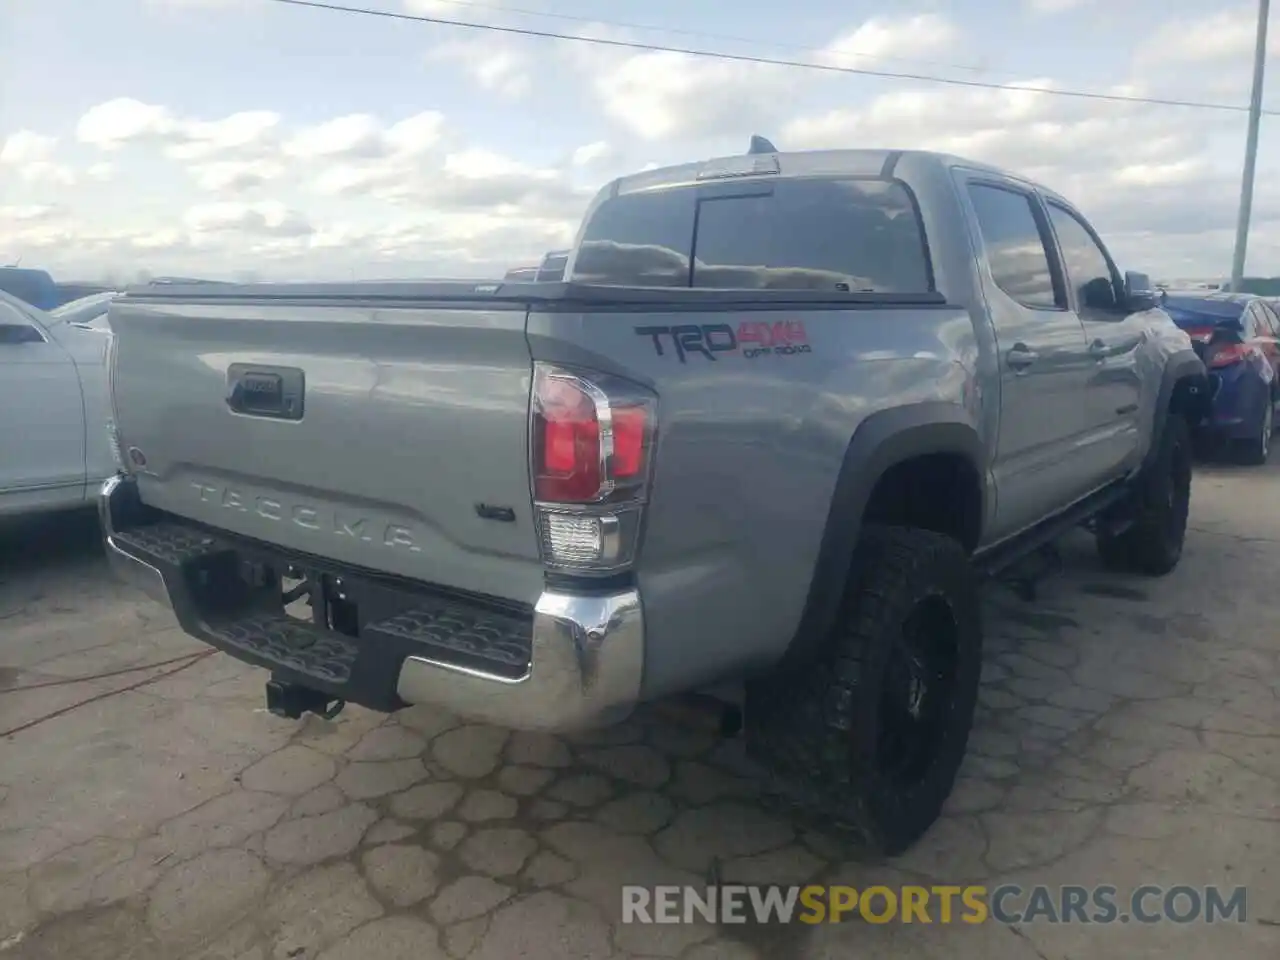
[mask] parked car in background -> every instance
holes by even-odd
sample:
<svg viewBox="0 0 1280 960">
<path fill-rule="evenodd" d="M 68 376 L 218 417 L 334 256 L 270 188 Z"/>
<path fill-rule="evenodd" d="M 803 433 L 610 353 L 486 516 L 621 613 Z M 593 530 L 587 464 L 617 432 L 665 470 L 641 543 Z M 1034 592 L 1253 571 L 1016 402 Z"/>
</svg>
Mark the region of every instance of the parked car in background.
<svg viewBox="0 0 1280 960">
<path fill-rule="evenodd" d="M 558 282 L 563 280 L 568 258 L 571 251 L 567 250 L 549 251 L 544 257 L 536 273 L 536 280 L 540 282 Z"/>
<path fill-rule="evenodd" d="M 108 436 L 110 414 L 106 360 L 111 333 L 50 316 L 11 294 L 0 293 L 0 516 L 73 508 L 94 503 L 97 490 L 117 470 Z"/>
<path fill-rule="evenodd" d="M 558 282 L 563 280 L 568 258 L 571 251 L 565 250 L 557 250 L 546 253 L 538 266 L 531 266 L 519 267 L 508 270 L 503 277 L 504 281 L 515 282 Z"/>
<path fill-rule="evenodd" d="M 66 323 L 90 329 L 108 331 L 107 316 L 109 304 L 118 294 L 112 291 L 93 294 L 70 301 L 48 312 L 50 321 Z"/>
<path fill-rule="evenodd" d="M 36 269 L 8 266 L 0 268 L 0 292 L 6 293 L 40 310 L 47 310 L 57 306 L 60 300 L 56 283 L 47 271 Z"/>
<path fill-rule="evenodd" d="M 1176 324 L 1188 333 L 1196 350 L 1207 366 L 1213 410 L 1200 429 L 1207 438 L 1235 446 L 1246 462 L 1258 465 L 1267 461 L 1274 429 L 1275 407 L 1280 398 L 1280 314 L 1268 299 L 1249 294 L 1166 292 L 1162 304 Z"/>
<path fill-rule="evenodd" d="M 106 292 L 108 288 L 98 284 L 72 281 L 68 282 L 55 281 L 46 270 L 8 266 L 0 268 L 0 290 L 10 294 L 40 310 L 51 311 L 69 302 L 95 294 Z"/>
<path fill-rule="evenodd" d="M 100 284 L 75 281 L 58 281 L 54 282 L 57 289 L 57 306 L 61 306 L 76 300 L 82 299 L 93 295 L 113 291 L 113 286 Z"/>
</svg>

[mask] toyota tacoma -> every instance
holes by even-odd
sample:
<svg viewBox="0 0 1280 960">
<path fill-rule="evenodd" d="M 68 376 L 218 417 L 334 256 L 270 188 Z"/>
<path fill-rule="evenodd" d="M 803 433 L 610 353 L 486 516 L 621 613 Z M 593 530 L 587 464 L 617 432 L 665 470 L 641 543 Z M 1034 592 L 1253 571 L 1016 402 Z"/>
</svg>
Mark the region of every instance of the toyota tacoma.
<svg viewBox="0 0 1280 960">
<path fill-rule="evenodd" d="M 642 703 L 739 682 L 747 749 L 813 814 L 854 828 L 883 853 L 904 851 L 935 821 L 954 783 L 973 720 L 983 652 L 979 585 L 1074 526 L 1089 525 L 1107 565 L 1157 577 L 1174 569 L 1183 549 L 1191 486 L 1189 427 L 1204 415 L 1205 367 L 1140 273 L 1122 273 L 1088 220 L 1063 196 L 1002 170 L 937 153 L 869 150 L 781 153 L 757 138 L 747 154 L 639 173 L 607 184 L 589 205 L 560 282 L 171 285 L 136 289 L 111 304 L 113 436 L 121 472 L 100 493 L 106 544 L 114 568 L 174 610 L 184 631 L 240 660 L 268 669 L 267 704 L 277 715 L 330 714 L 346 701 L 384 712 L 423 702 L 510 728 L 560 731 L 613 723 Z"/>
</svg>

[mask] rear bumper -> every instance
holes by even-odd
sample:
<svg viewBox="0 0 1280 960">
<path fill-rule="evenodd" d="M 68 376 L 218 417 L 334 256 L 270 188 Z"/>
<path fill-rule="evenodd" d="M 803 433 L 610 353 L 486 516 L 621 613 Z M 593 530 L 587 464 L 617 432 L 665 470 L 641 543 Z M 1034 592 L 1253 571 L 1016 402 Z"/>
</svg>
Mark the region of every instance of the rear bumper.
<svg viewBox="0 0 1280 960">
<path fill-rule="evenodd" d="M 133 555 L 118 541 L 113 521 L 112 504 L 121 502 L 126 491 L 121 485 L 127 482 L 123 477 L 116 476 L 104 481 L 98 499 L 98 507 L 104 538 L 105 550 L 109 568 L 115 577 L 138 590 L 154 601 L 167 606 L 173 606 L 164 578 L 159 569 L 151 563 Z"/>
<path fill-rule="evenodd" d="M 640 595 L 634 589 L 602 594 L 583 594 L 546 590 L 528 614 L 487 608 L 475 601 L 397 593 L 370 579 L 371 596 L 396 596 L 401 604 L 362 624 L 356 637 L 288 617 L 236 578 L 244 560 L 255 560 L 256 548 L 168 517 L 162 523 L 149 516 L 130 477 L 112 477 L 100 490 L 99 507 L 109 564 L 116 576 L 173 610 L 185 632 L 245 662 L 270 669 L 278 678 L 374 709 L 388 710 L 419 703 L 434 704 L 464 717 L 518 729 L 560 731 L 600 726 L 625 717 L 638 701 L 644 661 L 644 621 Z M 501 663 L 486 658 L 485 643 L 501 653 Z M 358 586 L 361 574 L 343 578 Z"/>
<path fill-rule="evenodd" d="M 1213 391 L 1210 415 L 1202 422 L 1201 429 L 1205 434 L 1224 440 L 1251 440 L 1256 437 L 1262 425 L 1265 407 L 1271 396 L 1270 384 L 1249 367 L 1242 365 L 1237 368 L 1229 368 L 1209 375 Z"/>
<path fill-rule="evenodd" d="M 426 657 L 409 656 L 400 671 L 396 692 L 407 703 L 433 703 L 468 717 L 503 726 L 527 730 L 572 730 L 616 722 L 630 713 L 637 700 L 643 668 L 643 617 L 638 594 L 635 590 L 598 597 L 583 596 L 547 591 L 542 594 L 533 613 L 531 669 L 523 678 L 511 680 Z"/>
</svg>

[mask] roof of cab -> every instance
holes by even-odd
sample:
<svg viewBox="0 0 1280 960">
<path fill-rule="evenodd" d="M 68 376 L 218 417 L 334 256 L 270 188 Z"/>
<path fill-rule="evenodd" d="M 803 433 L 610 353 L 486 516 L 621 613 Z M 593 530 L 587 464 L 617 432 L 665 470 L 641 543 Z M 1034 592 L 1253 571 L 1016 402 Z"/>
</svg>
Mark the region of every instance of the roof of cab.
<svg viewBox="0 0 1280 960">
<path fill-rule="evenodd" d="M 761 170 L 760 174 L 784 177 L 813 176 L 870 176 L 885 175 L 904 159 L 917 163 L 935 163 L 941 168 L 960 166 L 1043 188 L 1010 171 L 955 155 L 931 151 L 884 149 L 837 149 L 821 150 L 721 156 L 677 165 L 656 168 L 619 178 L 613 185 L 613 195 L 692 184 L 700 180 L 700 174 L 718 165 L 764 156 L 772 157 L 777 166 L 771 170 Z M 743 173 L 748 176 L 759 174 Z"/>
</svg>

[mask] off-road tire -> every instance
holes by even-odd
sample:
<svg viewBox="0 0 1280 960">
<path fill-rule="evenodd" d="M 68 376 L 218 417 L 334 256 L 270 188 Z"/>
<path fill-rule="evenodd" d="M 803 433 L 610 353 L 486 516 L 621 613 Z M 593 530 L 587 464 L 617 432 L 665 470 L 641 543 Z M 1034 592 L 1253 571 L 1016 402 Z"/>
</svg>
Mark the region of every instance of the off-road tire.
<svg viewBox="0 0 1280 960">
<path fill-rule="evenodd" d="M 1265 464 L 1269 460 L 1271 440 L 1274 429 L 1274 417 L 1273 398 L 1268 395 L 1262 416 L 1258 435 L 1240 444 L 1239 452 L 1241 462 L 1247 465 L 1259 466 Z"/>
<path fill-rule="evenodd" d="M 1111 523 L 1099 523 L 1096 538 L 1098 552 L 1105 565 L 1114 570 L 1157 576 L 1168 574 L 1177 566 L 1182 554 L 1190 503 L 1192 463 L 1192 444 L 1186 419 L 1175 413 L 1170 413 L 1161 435 L 1159 448 L 1153 460 L 1137 477 L 1127 509 L 1132 512 L 1132 522 L 1117 532 Z"/>
<path fill-rule="evenodd" d="M 769 770 L 777 794 L 827 825 L 853 830 L 873 851 L 892 856 L 906 850 L 934 823 L 952 789 L 972 725 L 981 671 L 982 627 L 979 586 L 964 548 L 951 537 L 920 529 L 869 526 L 860 537 L 842 607 L 831 636 L 813 661 L 748 683 L 745 707 L 747 750 Z M 937 684 L 929 713 L 933 735 L 919 738 L 931 748 L 914 776 L 900 780 L 884 771 L 882 698 L 893 689 L 891 669 L 915 616 L 925 611 L 945 619 L 933 633 L 950 647 L 949 681 Z"/>
</svg>

